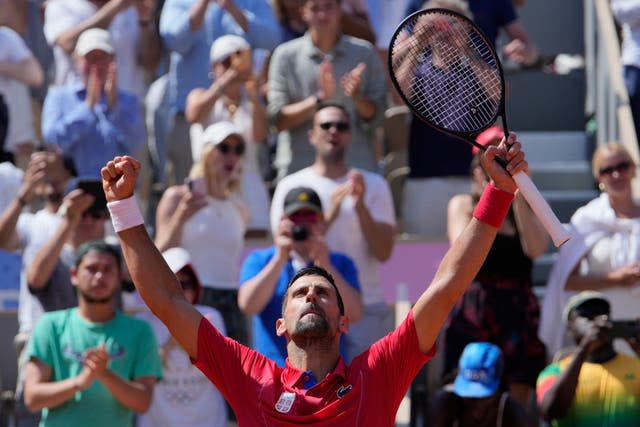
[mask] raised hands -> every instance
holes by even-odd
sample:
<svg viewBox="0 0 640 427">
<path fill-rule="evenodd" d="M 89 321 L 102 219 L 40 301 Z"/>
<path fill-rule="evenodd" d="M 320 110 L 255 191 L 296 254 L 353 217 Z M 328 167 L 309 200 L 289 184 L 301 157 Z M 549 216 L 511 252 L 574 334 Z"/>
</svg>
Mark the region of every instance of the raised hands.
<svg viewBox="0 0 640 427">
<path fill-rule="evenodd" d="M 133 195 L 137 179 L 140 172 L 141 163 L 131 156 L 116 156 L 113 160 L 109 161 L 101 170 L 101 175 L 103 183 L 103 188 L 108 202 L 125 199 Z"/>
<path fill-rule="evenodd" d="M 341 81 L 341 85 L 345 95 L 351 98 L 356 98 L 359 96 L 362 80 L 363 75 L 366 69 L 366 63 L 361 62 L 349 72 L 342 76 Z"/>
<path fill-rule="evenodd" d="M 324 101 L 331 98 L 335 95 L 336 85 L 335 78 L 333 72 L 333 67 L 332 63 L 328 60 L 324 60 L 320 65 L 318 71 L 318 89 L 317 96 L 320 101 Z"/>
<path fill-rule="evenodd" d="M 508 139 L 504 138 L 498 146 L 488 146 L 482 157 L 482 166 L 494 182 L 497 187 L 509 193 L 515 193 L 517 189 L 517 184 L 513 181 L 512 176 L 519 172 L 528 170 L 528 164 L 525 159 L 525 154 L 521 150 L 521 144 L 517 141 L 517 137 L 515 133 L 510 133 Z M 506 170 L 494 159 L 497 157 L 504 159 L 506 163 Z"/>
</svg>

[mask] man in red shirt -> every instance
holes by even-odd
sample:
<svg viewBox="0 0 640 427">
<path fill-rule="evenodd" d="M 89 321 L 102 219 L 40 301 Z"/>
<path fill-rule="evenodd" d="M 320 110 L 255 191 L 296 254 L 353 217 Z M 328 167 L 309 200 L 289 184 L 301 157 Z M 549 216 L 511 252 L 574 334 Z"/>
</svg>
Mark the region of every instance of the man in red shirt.
<svg viewBox="0 0 640 427">
<path fill-rule="evenodd" d="M 445 256 L 431 284 L 418 300 L 402 324 L 394 331 L 374 344 L 347 366 L 339 354 L 339 337 L 348 331 L 349 318 L 340 309 L 341 298 L 331 276 L 319 268 L 303 269 L 292 279 L 283 301 L 282 316 L 276 323 L 276 331 L 287 339 L 288 358 L 284 369 L 264 356 L 220 334 L 184 297 L 178 282 L 147 234 L 133 194 L 141 163 L 128 156 L 114 158 L 101 171 L 104 187 L 112 217 L 131 276 L 142 297 L 156 316 L 160 318 L 196 364 L 219 389 L 237 414 L 238 426 L 292 426 L 301 424 L 315 426 L 393 426 L 398 407 L 415 374 L 435 352 L 434 344 L 440 329 L 455 301 L 460 297 L 479 269 L 509 208 L 516 186 L 511 177 L 493 158 L 498 155 L 506 159 L 509 173 L 527 170 L 527 163 L 513 133 L 505 144 L 489 147 L 483 156 L 482 164 L 494 181 L 487 186 L 470 223 Z"/>
</svg>

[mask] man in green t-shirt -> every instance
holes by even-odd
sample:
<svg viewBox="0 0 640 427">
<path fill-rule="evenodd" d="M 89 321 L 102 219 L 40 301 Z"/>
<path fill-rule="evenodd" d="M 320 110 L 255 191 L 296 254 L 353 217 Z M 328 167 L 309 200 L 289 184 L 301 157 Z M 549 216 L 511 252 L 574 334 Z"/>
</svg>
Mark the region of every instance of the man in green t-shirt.
<svg viewBox="0 0 640 427">
<path fill-rule="evenodd" d="M 610 304 L 603 294 L 593 291 L 583 291 L 569 300 L 564 311 L 564 317 L 569 332 L 575 340 L 577 346 L 569 355 L 547 366 L 540 374 L 537 381 L 537 399 L 543 417 L 555 427 L 565 427 L 640 426 L 640 358 L 618 353 L 613 349 L 612 324 L 610 320 Z M 634 337 L 628 340 L 635 352 L 640 354 L 640 337 Z"/>
<path fill-rule="evenodd" d="M 101 241 L 93 241 L 80 246 L 76 253 L 75 266 L 71 268 L 71 280 L 78 295 L 78 307 L 45 313 L 36 326 L 27 348 L 28 363 L 26 368 L 24 394 L 27 407 L 32 411 L 42 410 L 41 427 L 70 427 L 90 425 L 94 427 L 132 426 L 134 412 L 144 413 L 150 406 L 154 384 L 161 376 L 161 364 L 154 335 L 149 325 L 142 321 L 116 312 L 114 299 L 121 284 L 121 256 L 117 249 Z"/>
</svg>

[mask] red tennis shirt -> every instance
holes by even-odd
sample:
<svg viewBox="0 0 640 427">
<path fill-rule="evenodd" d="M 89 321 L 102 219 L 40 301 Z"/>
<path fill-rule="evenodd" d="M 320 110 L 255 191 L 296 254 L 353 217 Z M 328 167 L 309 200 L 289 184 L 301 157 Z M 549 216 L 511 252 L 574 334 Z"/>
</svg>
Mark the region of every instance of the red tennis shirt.
<svg viewBox="0 0 640 427">
<path fill-rule="evenodd" d="M 435 346 L 426 354 L 420 352 L 412 313 L 411 311 L 402 324 L 395 330 L 375 343 L 347 366 L 341 357 L 333 371 L 311 388 L 305 390 L 306 373 L 288 365 L 284 369 L 261 354 L 219 334 L 217 330 L 204 318 L 200 324 L 198 334 L 198 356 L 194 363 L 218 388 L 234 410 L 240 427 L 273 426 L 295 426 L 299 425 L 340 427 L 371 426 L 393 426 L 397 410 L 407 390 L 418 371 L 435 354 Z"/>
</svg>

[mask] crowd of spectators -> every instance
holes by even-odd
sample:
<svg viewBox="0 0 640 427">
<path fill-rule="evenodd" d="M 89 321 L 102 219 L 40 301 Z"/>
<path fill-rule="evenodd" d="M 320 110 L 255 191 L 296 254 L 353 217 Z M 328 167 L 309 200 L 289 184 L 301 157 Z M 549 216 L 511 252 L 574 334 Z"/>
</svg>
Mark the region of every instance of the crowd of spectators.
<svg viewBox="0 0 640 427">
<path fill-rule="evenodd" d="M 537 61 L 537 51 L 510 0 L 397 0 L 0 0 L 0 257 L 19 282 L 16 413 L 22 425 L 85 425 L 94 405 L 101 405 L 106 420 L 116 417 L 128 426 L 139 412 L 138 426 L 225 426 L 228 411 L 219 392 L 191 364 L 188 355 L 136 295 L 120 254 L 104 198 L 95 190 L 101 167 L 116 156 L 129 155 L 141 160 L 147 172 L 137 183 L 151 237 L 181 284 L 189 302 L 222 333 L 285 366 L 287 344 L 278 325 L 289 280 L 307 266 L 319 266 L 331 273 L 341 294 L 342 312 L 352 321 L 340 344 L 340 354 L 348 362 L 393 329 L 393 310 L 383 298 L 379 267 L 391 257 L 398 225 L 390 188 L 380 171 L 385 151 L 382 127 L 386 109 L 399 102 L 384 65 L 388 42 L 403 17 L 423 7 L 445 7 L 473 18 L 493 42 L 502 29 L 509 40 L 500 54 L 525 67 Z M 518 196 L 482 268 L 448 317 L 443 337 L 445 364 L 442 374 L 444 386 L 427 410 L 435 425 L 472 425 L 475 416 L 521 426 L 531 420 L 536 379 L 542 415 L 551 422 L 564 416 L 581 417 L 571 405 L 572 395 L 549 379 L 578 382 L 580 366 L 593 358 L 604 366 L 620 352 L 637 358 L 636 344 L 575 331 L 582 301 L 568 299 L 575 292 L 598 289 L 607 306 L 588 319 L 606 335 L 609 317 L 636 318 L 640 273 L 637 237 L 639 211 L 630 194 L 634 161 L 622 147 L 611 143 L 597 150 L 592 168 L 603 195 L 577 212 L 571 223 L 574 239 L 561 252 L 551 278 L 538 339 L 539 306 L 531 285 L 532 261 L 547 249 L 547 238 L 524 200 Z M 467 225 L 488 178 L 471 149 L 415 119 L 410 122 L 408 157 L 409 171 L 402 208 L 403 230 L 426 238 L 455 241 Z M 561 358 L 538 375 L 556 351 L 563 352 L 571 332 L 576 339 L 578 363 Z M 248 239 L 258 237 L 274 244 L 240 259 Z M 503 134 L 495 126 L 477 140 L 484 145 L 499 143 Z M 491 384 L 476 393 L 474 373 L 491 373 Z M 635 63 L 628 62 L 626 72 L 630 88 L 635 86 Z M 614 2 L 619 18 L 633 16 L 629 10 Z M 625 22 L 626 44 L 634 37 L 633 28 Z M 635 385 L 633 399 L 639 407 L 640 387 Z M 560 314 L 567 300 L 570 314 Z"/>
</svg>

